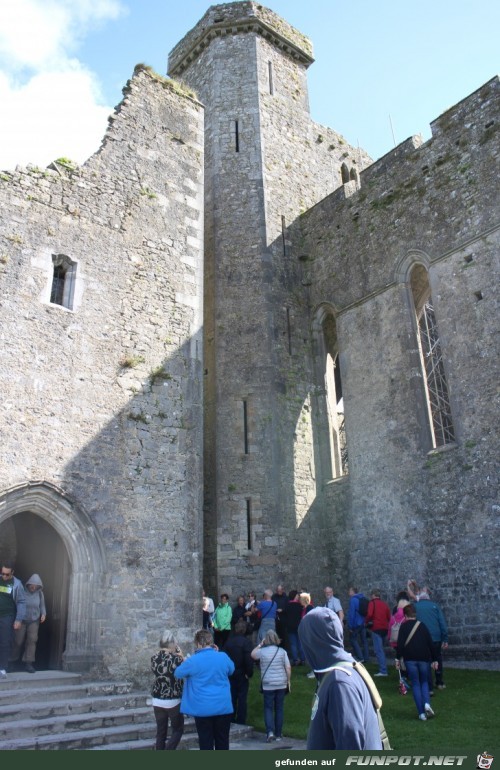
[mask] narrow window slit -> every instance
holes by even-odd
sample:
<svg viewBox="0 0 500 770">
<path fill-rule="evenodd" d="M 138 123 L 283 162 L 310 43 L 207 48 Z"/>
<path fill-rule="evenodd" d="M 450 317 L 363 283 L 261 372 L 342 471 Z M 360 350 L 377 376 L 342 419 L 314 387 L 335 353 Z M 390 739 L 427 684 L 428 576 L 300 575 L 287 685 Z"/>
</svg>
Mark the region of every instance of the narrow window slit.
<svg viewBox="0 0 500 770">
<path fill-rule="evenodd" d="M 247 537 L 247 546 L 248 550 L 252 550 L 252 513 L 251 498 L 246 498 L 246 515 Z"/>
<path fill-rule="evenodd" d="M 273 73 L 273 69 L 271 60 L 268 63 L 269 89 L 270 96 L 274 94 Z"/>
<path fill-rule="evenodd" d="M 248 429 L 248 404 L 247 400 L 243 400 L 243 423 L 244 445 L 244 453 L 245 455 L 249 454 Z"/>
<path fill-rule="evenodd" d="M 286 310 L 287 335 L 288 337 L 288 349 L 289 355 L 292 355 L 291 333 L 291 325 L 290 312 L 290 308 L 287 307 Z"/>
<path fill-rule="evenodd" d="M 239 123 L 236 119 L 236 121 L 234 121 L 234 126 L 235 146 L 235 151 L 239 153 Z"/>
</svg>

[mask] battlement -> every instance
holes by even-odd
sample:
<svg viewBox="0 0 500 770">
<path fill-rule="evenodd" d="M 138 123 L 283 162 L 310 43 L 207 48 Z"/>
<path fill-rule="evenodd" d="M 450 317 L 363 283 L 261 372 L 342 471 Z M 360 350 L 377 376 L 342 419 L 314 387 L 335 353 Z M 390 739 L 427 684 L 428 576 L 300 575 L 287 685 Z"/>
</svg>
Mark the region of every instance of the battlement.
<svg viewBox="0 0 500 770">
<path fill-rule="evenodd" d="M 262 36 L 294 59 L 308 66 L 314 61 L 311 41 L 304 35 L 271 10 L 248 0 L 242 2 L 228 3 L 212 6 L 198 23 L 170 52 L 168 63 L 168 74 L 172 77 L 179 77 L 186 68 L 214 38 L 230 35 L 252 32 Z"/>
</svg>

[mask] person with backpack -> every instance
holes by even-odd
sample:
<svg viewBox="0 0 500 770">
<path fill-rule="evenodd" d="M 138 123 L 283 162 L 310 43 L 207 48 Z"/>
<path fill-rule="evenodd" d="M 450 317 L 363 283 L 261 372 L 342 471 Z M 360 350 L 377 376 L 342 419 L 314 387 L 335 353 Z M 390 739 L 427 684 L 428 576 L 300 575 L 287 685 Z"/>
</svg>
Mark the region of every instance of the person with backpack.
<svg viewBox="0 0 500 770">
<path fill-rule="evenodd" d="M 370 691 L 362 676 L 356 668 L 354 658 L 343 647 L 343 626 L 336 612 L 324 607 L 317 607 L 310 611 L 303 619 L 299 627 L 299 636 L 307 660 L 314 671 L 318 682 L 318 688 L 314 697 L 307 739 L 307 750 L 348 750 L 363 751 L 380 750 L 384 748 L 378 716 Z"/>
<path fill-rule="evenodd" d="M 357 587 L 351 586 L 349 589 L 349 601 L 347 623 L 350 635 L 350 639 L 356 659 L 365 663 L 369 662 L 369 653 L 368 642 L 365 625 L 365 618 L 368 608 L 369 601 L 363 594 L 359 592 Z"/>
<path fill-rule="evenodd" d="M 371 633 L 375 655 L 379 666 L 379 672 L 373 676 L 388 676 L 387 667 L 387 663 L 384 650 L 384 641 L 387 635 L 389 622 L 391 615 L 390 607 L 380 598 L 381 592 L 377 587 L 371 590 L 371 596 L 365 620 L 365 624 Z"/>
<path fill-rule="evenodd" d="M 389 621 L 388 632 L 387 636 L 389 645 L 396 651 L 399 632 L 401 625 L 406 619 L 403 611 L 405 607 L 411 603 L 405 599 L 399 599 L 397 606 Z"/>
</svg>

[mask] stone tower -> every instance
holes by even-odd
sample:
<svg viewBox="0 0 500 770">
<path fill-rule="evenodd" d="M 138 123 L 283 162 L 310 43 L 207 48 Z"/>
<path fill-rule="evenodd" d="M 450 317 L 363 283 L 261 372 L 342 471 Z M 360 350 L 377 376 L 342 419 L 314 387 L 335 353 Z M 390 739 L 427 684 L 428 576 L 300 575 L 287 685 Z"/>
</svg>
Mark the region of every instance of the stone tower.
<svg viewBox="0 0 500 770">
<path fill-rule="evenodd" d="M 360 170 L 370 162 L 366 153 L 349 146 L 339 134 L 313 122 L 309 114 L 306 72 L 313 60 L 311 41 L 271 11 L 251 1 L 213 6 L 170 54 L 168 74 L 194 88 L 205 109 L 205 570 L 206 588 L 231 592 L 253 585 L 260 592 L 270 580 L 291 578 L 305 586 L 323 580 L 327 570 L 326 556 L 318 557 L 313 567 L 301 560 L 301 540 L 320 541 L 335 535 L 331 520 L 323 527 L 318 502 L 326 470 L 311 427 L 315 393 L 311 386 L 314 363 L 309 346 L 309 265 L 290 255 L 286 229 L 292 220 L 345 182 L 356 187 Z"/>
</svg>

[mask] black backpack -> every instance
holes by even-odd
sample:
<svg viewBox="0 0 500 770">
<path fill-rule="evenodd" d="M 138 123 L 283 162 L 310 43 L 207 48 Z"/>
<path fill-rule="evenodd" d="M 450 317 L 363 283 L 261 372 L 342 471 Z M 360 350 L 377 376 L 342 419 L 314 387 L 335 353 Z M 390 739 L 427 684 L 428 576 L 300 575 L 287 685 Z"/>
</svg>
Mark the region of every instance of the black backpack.
<svg viewBox="0 0 500 770">
<path fill-rule="evenodd" d="M 361 616 L 365 617 L 367 614 L 369 605 L 369 601 L 365 596 L 361 596 L 358 600 L 358 611 Z"/>
</svg>

